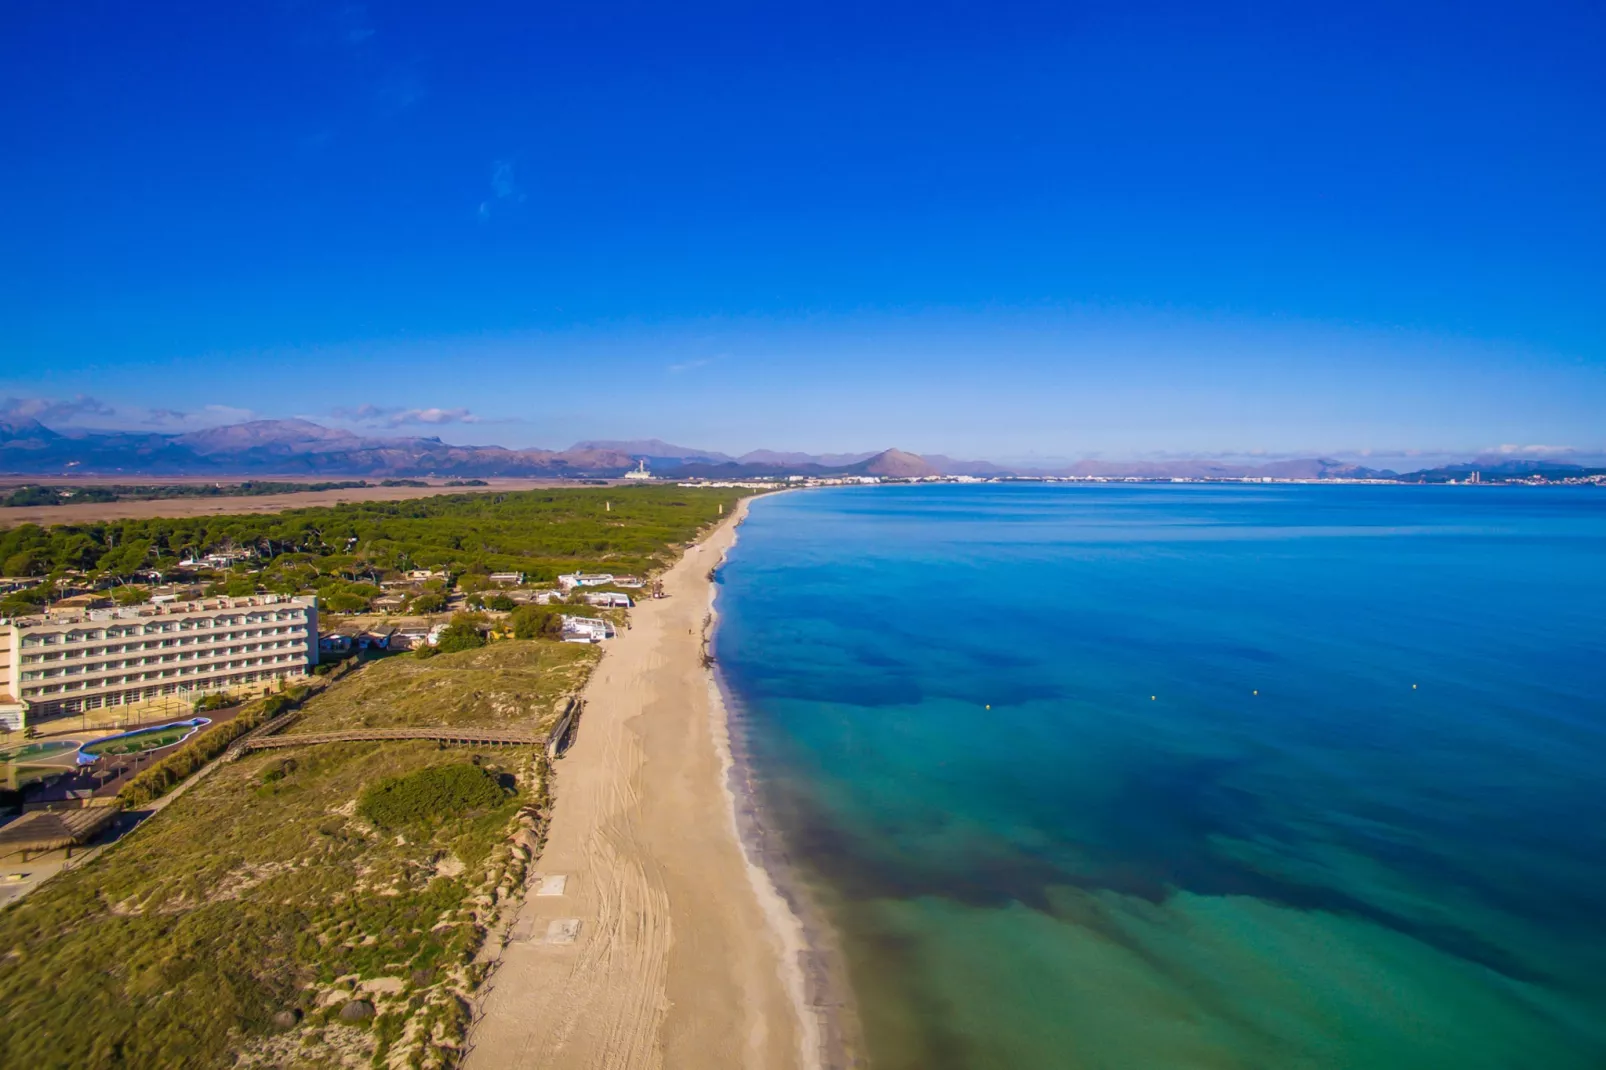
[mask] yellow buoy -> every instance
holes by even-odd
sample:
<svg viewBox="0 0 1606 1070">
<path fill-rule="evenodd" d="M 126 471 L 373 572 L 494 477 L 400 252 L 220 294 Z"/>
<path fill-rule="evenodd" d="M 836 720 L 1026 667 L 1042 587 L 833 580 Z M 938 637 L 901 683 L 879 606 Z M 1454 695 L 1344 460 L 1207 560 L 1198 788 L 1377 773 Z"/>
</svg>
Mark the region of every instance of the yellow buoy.
<svg viewBox="0 0 1606 1070">
<path fill-rule="evenodd" d="M 1418 685 L 1417 684 L 1413 684 L 1412 687 L 1413 689 L 1417 689 Z"/>
<path fill-rule="evenodd" d="M 1151 701 L 1155 701 L 1157 698 L 1157 696 L 1151 695 Z"/>
<path fill-rule="evenodd" d="M 1258 689 L 1251 692 L 1255 695 L 1258 696 Z"/>
<path fill-rule="evenodd" d="M 987 704 L 985 707 L 986 710 L 990 710 L 990 704 Z"/>
</svg>

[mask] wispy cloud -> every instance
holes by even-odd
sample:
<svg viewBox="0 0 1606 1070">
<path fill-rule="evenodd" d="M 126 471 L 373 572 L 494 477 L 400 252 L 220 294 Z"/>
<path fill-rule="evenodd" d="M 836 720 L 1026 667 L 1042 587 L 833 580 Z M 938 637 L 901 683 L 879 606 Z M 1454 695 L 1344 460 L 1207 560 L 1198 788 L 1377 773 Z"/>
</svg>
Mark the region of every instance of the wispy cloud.
<svg viewBox="0 0 1606 1070">
<path fill-rule="evenodd" d="M 490 197 L 480 202 L 476 215 L 482 222 L 487 221 L 505 207 L 524 203 L 528 197 L 517 182 L 514 165 L 511 161 L 499 160 L 493 163 L 490 183 L 492 192 Z"/>
<path fill-rule="evenodd" d="M 68 400 L 40 397 L 25 398 L 9 397 L 0 402 L 0 417 L 15 419 L 32 419 L 47 424 L 54 422 L 67 422 L 81 416 L 94 416 L 111 417 L 117 413 L 114 408 L 89 395 L 78 394 Z"/>
<path fill-rule="evenodd" d="M 710 365 L 716 362 L 720 358 L 714 357 L 694 359 L 670 364 L 666 369 L 670 374 L 678 374 Z"/>
<path fill-rule="evenodd" d="M 465 407 L 449 408 L 431 407 L 413 408 L 380 406 L 366 403 L 350 408 L 339 408 L 332 410 L 330 415 L 337 419 L 363 425 L 396 428 L 407 426 L 440 426 L 454 424 L 475 424 L 507 421 L 487 421 Z"/>
<path fill-rule="evenodd" d="M 135 420 L 138 412 L 137 423 L 149 427 L 181 429 L 198 429 L 245 422 L 260 418 L 260 413 L 248 408 L 214 403 L 190 411 L 164 407 L 151 407 L 140 410 L 130 410 L 125 413 L 125 419 Z"/>
<path fill-rule="evenodd" d="M 1573 454 L 1578 452 L 1577 448 L 1572 446 L 1531 444 L 1531 445 L 1503 444 L 1486 452 L 1502 455 L 1520 457 L 1541 457 Z"/>
</svg>

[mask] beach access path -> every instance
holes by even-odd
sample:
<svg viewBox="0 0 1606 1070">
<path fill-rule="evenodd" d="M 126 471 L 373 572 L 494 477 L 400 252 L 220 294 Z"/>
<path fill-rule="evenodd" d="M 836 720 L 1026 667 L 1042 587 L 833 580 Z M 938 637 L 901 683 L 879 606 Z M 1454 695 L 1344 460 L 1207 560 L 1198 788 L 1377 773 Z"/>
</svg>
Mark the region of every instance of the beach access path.
<svg viewBox="0 0 1606 1070">
<path fill-rule="evenodd" d="M 469 1039 L 470 1070 L 617 1068 L 789 1068 L 810 1065 L 800 1011 L 799 939 L 762 872 L 749 869 L 734 827 L 723 711 L 700 653 L 711 588 L 708 576 L 733 541 L 747 502 L 664 575 L 666 599 L 645 601 L 632 613 L 631 626 L 611 642 L 585 689 L 585 709 L 574 745 L 556 765 L 555 806 L 548 842 L 533 868 L 530 889 L 504 943 Z"/>
</svg>

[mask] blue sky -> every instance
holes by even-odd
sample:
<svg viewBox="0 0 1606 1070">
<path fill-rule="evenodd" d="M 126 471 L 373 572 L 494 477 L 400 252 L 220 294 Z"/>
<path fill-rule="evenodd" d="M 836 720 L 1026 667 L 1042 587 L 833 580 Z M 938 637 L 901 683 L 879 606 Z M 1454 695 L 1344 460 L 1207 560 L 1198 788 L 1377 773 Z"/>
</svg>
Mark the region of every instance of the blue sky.
<svg viewBox="0 0 1606 1070">
<path fill-rule="evenodd" d="M 0 398 L 63 425 L 185 428 L 259 414 L 505 445 L 561 446 L 583 437 L 657 437 L 727 450 L 904 448 L 985 457 L 1187 454 L 1601 452 L 1606 435 L 1606 10 L 1597 5 L 1016 5 L 417 5 L 285 2 L 248 5 L 19 4 L 0 39 L 0 261 Z"/>
</svg>

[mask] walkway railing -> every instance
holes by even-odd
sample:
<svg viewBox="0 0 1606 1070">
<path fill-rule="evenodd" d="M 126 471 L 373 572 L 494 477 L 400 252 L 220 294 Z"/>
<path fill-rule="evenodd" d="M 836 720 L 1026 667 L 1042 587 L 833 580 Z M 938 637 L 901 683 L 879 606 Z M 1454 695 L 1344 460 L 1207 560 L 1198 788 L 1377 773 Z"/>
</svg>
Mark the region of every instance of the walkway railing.
<svg viewBox="0 0 1606 1070">
<path fill-rule="evenodd" d="M 231 743 L 223 758 L 228 761 L 236 760 L 252 750 L 274 749 L 342 742 L 403 740 L 430 740 L 449 745 L 474 746 L 484 745 L 541 746 L 547 749 L 550 757 L 558 757 L 571 741 L 584 703 L 577 695 L 569 695 L 558 725 L 545 734 L 466 727 L 435 726 L 398 728 L 360 728 L 329 732 L 286 735 L 278 734 L 300 718 L 301 710 L 290 711 L 267 722 Z"/>
<path fill-rule="evenodd" d="M 286 735 L 267 735 L 241 740 L 241 753 L 252 750 L 280 748 L 341 742 L 403 740 L 430 740 L 453 745 L 542 745 L 547 741 L 545 735 L 525 732 L 492 731 L 468 728 L 421 727 L 417 728 L 359 729 L 333 732 Z"/>
</svg>

